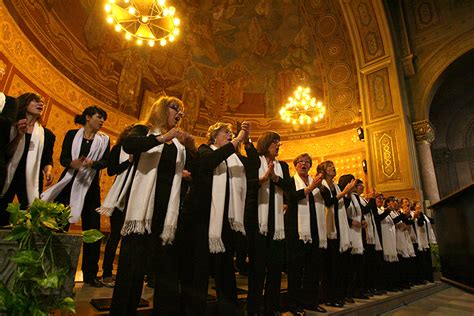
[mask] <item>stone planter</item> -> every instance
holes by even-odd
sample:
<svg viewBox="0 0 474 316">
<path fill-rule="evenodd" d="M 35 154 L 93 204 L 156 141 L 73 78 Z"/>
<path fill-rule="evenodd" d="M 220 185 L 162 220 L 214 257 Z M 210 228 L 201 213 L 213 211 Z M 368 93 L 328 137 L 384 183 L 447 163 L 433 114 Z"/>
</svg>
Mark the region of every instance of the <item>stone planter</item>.
<svg viewBox="0 0 474 316">
<path fill-rule="evenodd" d="M 66 276 L 65 281 L 62 287 L 52 294 L 57 295 L 62 298 L 67 297 L 73 297 L 73 292 L 75 275 L 80 251 L 82 244 L 82 236 L 78 234 L 55 234 L 53 238 L 53 251 L 56 265 L 59 267 L 66 267 L 70 269 Z M 0 280 L 9 288 L 11 288 L 16 267 L 15 263 L 8 259 L 17 249 L 18 245 L 16 241 L 7 241 L 3 238 L 11 231 L 7 230 L 0 230 Z M 37 241 L 38 246 L 42 245 L 41 241 Z"/>
</svg>

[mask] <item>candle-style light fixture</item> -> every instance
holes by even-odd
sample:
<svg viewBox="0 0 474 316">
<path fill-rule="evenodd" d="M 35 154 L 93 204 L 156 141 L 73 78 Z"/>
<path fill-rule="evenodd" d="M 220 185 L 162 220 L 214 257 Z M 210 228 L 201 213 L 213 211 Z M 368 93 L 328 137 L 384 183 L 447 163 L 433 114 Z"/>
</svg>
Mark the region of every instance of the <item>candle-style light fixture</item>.
<svg viewBox="0 0 474 316">
<path fill-rule="evenodd" d="M 108 23 L 114 25 L 115 31 L 119 32 L 123 32 L 126 40 L 130 40 L 134 39 L 137 45 L 141 45 L 146 43 L 152 48 L 157 41 L 161 46 L 165 46 L 169 42 L 173 42 L 180 33 L 179 25 L 181 21 L 176 15 L 176 11 L 175 7 L 166 5 L 165 0 L 107 0 L 104 8 L 107 14 L 106 18 Z"/>
<path fill-rule="evenodd" d="M 282 120 L 287 123 L 295 125 L 309 125 L 313 123 L 316 123 L 325 117 L 325 107 L 321 101 L 317 101 L 316 98 L 311 96 L 309 87 L 304 87 L 304 78 L 302 52 L 301 20 L 300 1 L 298 0 L 298 10 L 299 40 L 299 50 L 300 72 L 300 79 L 301 85 L 297 87 L 292 96 L 288 97 L 288 102 L 280 108 L 280 115 Z"/>
</svg>

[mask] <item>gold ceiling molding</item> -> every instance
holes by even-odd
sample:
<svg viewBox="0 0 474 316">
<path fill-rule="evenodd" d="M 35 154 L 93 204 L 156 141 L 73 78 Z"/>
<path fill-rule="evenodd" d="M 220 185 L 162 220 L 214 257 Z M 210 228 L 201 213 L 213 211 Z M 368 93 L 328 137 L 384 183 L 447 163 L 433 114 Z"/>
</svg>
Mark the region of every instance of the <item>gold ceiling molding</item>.
<svg viewBox="0 0 474 316">
<path fill-rule="evenodd" d="M 107 109 L 108 115 L 107 127 L 120 133 L 120 129 L 134 121 L 135 119 L 113 108 L 88 94 L 67 78 L 58 70 L 53 66 L 49 62 L 31 43 L 10 15 L 6 9 L 3 0 L 1 0 L 0 13 L 0 50 L 13 64 L 20 72 L 26 76 L 36 85 L 60 103 L 67 106 L 71 111 L 79 113 L 86 107 L 92 104 L 97 104 Z"/>
</svg>

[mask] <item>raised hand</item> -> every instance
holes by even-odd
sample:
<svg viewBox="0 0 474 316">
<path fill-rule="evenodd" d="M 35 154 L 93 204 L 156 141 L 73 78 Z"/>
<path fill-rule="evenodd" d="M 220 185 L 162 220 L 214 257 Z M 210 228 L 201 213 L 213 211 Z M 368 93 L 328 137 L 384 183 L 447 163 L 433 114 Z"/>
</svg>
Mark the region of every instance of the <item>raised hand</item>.
<svg viewBox="0 0 474 316">
<path fill-rule="evenodd" d="M 177 138 L 181 144 L 182 144 L 189 150 L 196 153 L 197 149 L 195 144 L 195 140 L 189 133 L 182 131 L 181 130 L 177 136 Z"/>
<path fill-rule="evenodd" d="M 27 120 L 25 119 L 20 119 L 16 124 L 17 133 L 17 137 L 21 137 L 26 133 L 27 129 Z"/>
</svg>

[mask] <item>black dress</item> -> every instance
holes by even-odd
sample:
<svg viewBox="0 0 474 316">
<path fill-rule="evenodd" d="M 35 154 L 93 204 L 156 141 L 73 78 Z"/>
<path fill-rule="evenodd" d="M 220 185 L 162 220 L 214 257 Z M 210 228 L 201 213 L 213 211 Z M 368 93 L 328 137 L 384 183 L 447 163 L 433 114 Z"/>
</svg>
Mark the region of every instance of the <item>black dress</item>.
<svg viewBox="0 0 474 316">
<path fill-rule="evenodd" d="M 85 196 L 83 208 L 81 214 L 81 226 L 83 231 L 91 229 L 95 229 L 100 230 L 100 214 L 95 211 L 100 205 L 100 170 L 107 167 L 110 149 L 107 144 L 107 148 L 100 160 L 94 162 L 92 168 L 97 171 L 94 178 L 91 183 Z M 89 283 L 97 277 L 98 269 L 98 263 L 100 255 L 100 246 L 101 240 L 94 243 L 83 243 L 83 256 L 82 267 L 84 282 Z M 78 130 L 69 130 L 66 134 L 62 146 L 62 151 L 60 157 L 60 162 L 64 169 L 59 180 L 60 181 L 69 170 L 72 159 L 72 147 L 74 138 Z M 58 195 L 54 201 L 68 205 L 70 202 L 71 190 L 77 170 L 71 180 Z M 79 156 L 87 156 L 91 150 L 92 140 L 87 140 L 83 138 L 80 149 Z"/>
<path fill-rule="evenodd" d="M 160 236 L 163 228 L 176 165 L 177 149 L 173 143 L 169 144 L 165 143 L 158 166 L 155 193 L 155 202 L 152 223 L 152 234 L 132 234 L 122 237 L 121 249 L 115 287 L 112 300 L 111 315 L 136 315 L 139 301 L 141 296 L 146 268 L 147 260 L 151 255 L 152 268 L 155 280 L 155 285 L 153 305 L 154 307 L 153 314 L 168 315 L 181 315 L 180 308 L 179 267 L 177 246 L 171 245 L 163 246 Z M 140 154 L 162 143 L 157 141 L 156 135 L 148 135 L 148 128 L 143 125 L 136 125 L 123 140 L 123 147 L 124 151 L 134 156 L 135 167 L 140 160 Z M 190 158 L 189 153 L 186 158 Z"/>
<path fill-rule="evenodd" d="M 9 213 L 5 210 L 8 204 L 14 201 L 15 194 L 20 202 L 21 209 L 26 209 L 29 205 L 26 189 L 26 177 L 30 176 L 26 174 L 26 162 L 28 154 L 28 149 L 30 145 L 31 137 L 31 133 L 25 133 L 25 144 L 23 154 L 20 160 L 11 183 L 6 193 L 0 200 L 0 226 L 7 225 L 9 220 Z M 56 137 L 49 129 L 44 128 L 44 140 L 39 173 L 39 193 L 42 193 L 43 181 L 43 170 L 46 165 L 53 165 L 53 150 Z"/>
</svg>

